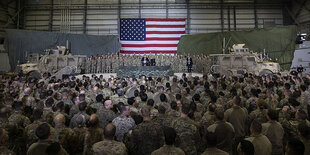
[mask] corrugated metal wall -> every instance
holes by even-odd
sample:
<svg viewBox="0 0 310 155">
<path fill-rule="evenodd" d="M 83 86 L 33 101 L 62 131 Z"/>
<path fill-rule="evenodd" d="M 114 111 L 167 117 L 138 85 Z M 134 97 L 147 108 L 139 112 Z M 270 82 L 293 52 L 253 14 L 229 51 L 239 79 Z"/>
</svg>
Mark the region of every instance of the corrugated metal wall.
<svg viewBox="0 0 310 155">
<path fill-rule="evenodd" d="M 4 39 L 5 35 L 5 29 L 10 28 L 16 28 L 16 18 L 15 20 L 17 8 L 16 3 L 15 1 L 10 1 L 10 2 L 7 0 L 1 0 L 0 3 L 0 43 L 2 43 Z"/>
<path fill-rule="evenodd" d="M 299 28 L 301 33 L 310 33 L 310 1 L 308 0 L 306 0 L 304 5 L 302 5 L 300 1 L 298 4 L 298 5 L 300 8 L 300 10 L 296 10 L 300 12 L 299 13 L 296 19 L 297 20 L 299 25 L 300 25 Z M 300 6 L 301 5 L 303 6 Z"/>
<path fill-rule="evenodd" d="M 76 33 L 83 33 L 96 35 L 109 34 L 118 34 L 118 18 L 186 18 L 187 22 L 186 29 L 188 34 L 235 30 L 239 30 L 253 28 L 263 28 L 264 22 L 273 22 L 276 26 L 283 25 L 283 20 L 281 3 L 264 4 L 251 0 L 208 0 L 190 0 L 188 4 L 185 0 L 65 0 L 40 0 L 38 4 L 35 0 L 27 0 L 25 18 L 25 29 L 38 30 L 54 31 Z M 255 24 L 255 18 L 257 22 Z"/>
</svg>

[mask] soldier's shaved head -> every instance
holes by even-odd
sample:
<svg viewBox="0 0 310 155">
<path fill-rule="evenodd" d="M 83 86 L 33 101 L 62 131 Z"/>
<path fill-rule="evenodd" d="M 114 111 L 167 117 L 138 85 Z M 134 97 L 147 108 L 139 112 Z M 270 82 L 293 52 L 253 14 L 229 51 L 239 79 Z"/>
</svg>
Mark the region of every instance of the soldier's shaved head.
<svg viewBox="0 0 310 155">
<path fill-rule="evenodd" d="M 114 124 L 113 123 L 109 123 L 109 125 L 108 123 L 104 129 L 104 137 L 107 139 L 113 140 L 114 136 L 115 136 L 116 128 Z"/>
<path fill-rule="evenodd" d="M 57 114 L 54 118 L 54 120 L 53 120 L 56 125 L 63 124 L 65 123 L 65 119 L 66 120 L 64 115 L 62 114 Z"/>
</svg>

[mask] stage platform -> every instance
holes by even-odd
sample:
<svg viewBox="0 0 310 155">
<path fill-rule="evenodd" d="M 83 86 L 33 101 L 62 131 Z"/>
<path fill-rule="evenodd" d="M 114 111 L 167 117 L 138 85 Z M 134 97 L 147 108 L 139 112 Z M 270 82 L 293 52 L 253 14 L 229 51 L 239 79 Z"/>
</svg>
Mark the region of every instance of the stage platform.
<svg viewBox="0 0 310 155">
<path fill-rule="evenodd" d="M 172 70 L 170 66 L 120 66 L 117 72 L 117 76 L 122 77 L 133 77 L 138 78 L 143 75 L 147 76 L 158 77 L 166 75 L 171 76 L 173 76 L 174 72 Z"/>
</svg>

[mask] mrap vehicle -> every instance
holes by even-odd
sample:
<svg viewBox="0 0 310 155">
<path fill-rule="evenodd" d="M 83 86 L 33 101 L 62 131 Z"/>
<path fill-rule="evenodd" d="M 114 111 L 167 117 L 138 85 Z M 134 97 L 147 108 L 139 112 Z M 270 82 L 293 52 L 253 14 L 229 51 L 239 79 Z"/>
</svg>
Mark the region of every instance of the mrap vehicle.
<svg viewBox="0 0 310 155">
<path fill-rule="evenodd" d="M 250 52 L 248 48 L 244 48 L 244 44 L 236 44 L 232 46 L 232 50 L 233 51 L 228 54 L 212 54 L 210 55 L 211 63 L 211 67 L 210 69 L 211 73 L 229 76 L 241 76 L 244 74 L 245 70 L 249 73 L 252 73 L 256 75 L 260 75 L 276 73 L 280 72 L 280 67 L 279 63 L 273 62 L 264 54 L 265 55 L 257 53 L 251 52 Z"/>
</svg>

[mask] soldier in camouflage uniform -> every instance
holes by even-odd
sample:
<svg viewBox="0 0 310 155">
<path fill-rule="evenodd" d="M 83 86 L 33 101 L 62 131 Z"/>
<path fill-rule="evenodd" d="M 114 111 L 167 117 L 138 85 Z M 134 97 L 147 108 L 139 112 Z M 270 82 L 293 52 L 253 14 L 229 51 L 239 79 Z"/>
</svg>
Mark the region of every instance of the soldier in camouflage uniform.
<svg viewBox="0 0 310 155">
<path fill-rule="evenodd" d="M 302 110 L 297 110 L 297 112 L 295 114 L 295 118 L 290 118 L 290 112 L 287 107 L 286 105 L 283 109 L 284 116 L 283 116 L 284 118 L 279 118 L 280 122 L 282 125 L 285 132 L 284 139 L 285 137 L 285 141 L 286 140 L 293 137 L 294 138 L 299 138 L 298 135 L 298 128 L 297 128 L 299 124 L 304 123 L 310 126 L 310 122 L 306 119 L 307 117 L 306 113 Z M 292 109 L 293 109 L 292 105 L 291 108 Z M 279 116 L 281 117 L 281 115 Z"/>
<path fill-rule="evenodd" d="M 163 155 L 167 154 L 176 155 L 185 155 L 184 151 L 183 150 L 179 148 L 174 146 L 176 138 L 176 133 L 174 129 L 169 127 L 170 128 L 164 128 L 165 144 L 165 145 L 158 149 L 154 151 L 153 151 L 151 155 Z"/>
<path fill-rule="evenodd" d="M 89 74 L 91 69 L 91 60 L 90 62 L 91 58 L 87 58 L 86 65 L 86 69 L 85 70 L 86 74 Z"/>
<path fill-rule="evenodd" d="M 91 154 L 91 148 L 93 145 L 94 144 L 102 140 L 103 138 L 103 129 L 98 126 L 99 124 L 99 120 L 97 115 L 96 114 L 92 114 L 90 117 L 89 123 L 89 127 L 85 137 L 86 145 L 84 143 L 86 150 L 83 151 L 87 154 Z"/>
<path fill-rule="evenodd" d="M 104 104 L 104 107 L 103 107 L 97 111 L 97 114 L 99 118 L 99 127 L 104 128 L 108 123 L 113 121 L 117 116 L 111 109 L 112 107 L 113 109 L 112 101 L 110 100 L 106 100 Z"/>
<path fill-rule="evenodd" d="M 182 66 L 182 71 L 183 73 L 187 72 L 187 65 L 186 67 L 187 63 L 187 60 L 185 56 L 182 56 L 181 62 Z"/>
<path fill-rule="evenodd" d="M 103 57 L 99 56 L 97 58 L 97 73 L 102 73 L 102 60 L 101 62 L 102 58 Z"/>
<path fill-rule="evenodd" d="M 186 154 L 191 155 L 195 155 L 198 153 L 199 147 L 198 148 L 200 139 L 199 132 L 193 120 L 189 119 L 187 115 L 189 114 L 190 110 L 190 108 L 188 104 L 183 104 L 182 106 L 182 110 L 181 117 L 177 119 L 172 122 L 172 126 L 176 131 L 176 132 L 180 139 L 180 147 Z"/>
<path fill-rule="evenodd" d="M 27 141 L 27 148 L 32 144 L 36 142 L 38 139 L 35 134 L 35 131 L 37 127 L 41 124 L 42 124 L 41 118 L 42 120 L 43 111 L 40 109 L 35 109 L 33 113 L 33 116 L 34 122 L 30 124 L 25 127 L 25 134 Z"/>
<path fill-rule="evenodd" d="M 113 64 L 112 69 L 113 69 L 112 73 L 116 73 L 118 70 L 120 61 L 118 56 L 116 54 L 113 59 Z"/>
<path fill-rule="evenodd" d="M 164 106 L 160 105 L 158 108 L 158 116 L 157 116 L 153 118 L 153 122 L 158 124 L 162 126 L 163 127 L 171 127 L 171 122 L 175 119 L 177 118 L 170 115 L 164 113 L 166 113 L 166 110 Z M 171 110 L 170 112 L 172 112 Z"/>
<path fill-rule="evenodd" d="M 8 119 L 9 123 L 12 124 L 17 125 L 19 127 L 23 128 L 30 124 L 30 122 L 29 118 L 25 116 L 22 114 L 23 108 L 22 102 L 14 102 L 12 107 L 13 107 L 14 112 L 13 113 Z"/>
<path fill-rule="evenodd" d="M 9 138 L 8 133 L 5 129 L 1 128 L 0 129 L 0 155 L 15 155 L 15 154 L 14 152 L 10 150 L 5 146 L 6 142 L 8 139 Z"/>
<path fill-rule="evenodd" d="M 51 133 L 50 126 L 46 123 L 42 123 L 44 124 L 39 125 L 36 130 L 36 135 L 39 139 L 39 141 L 35 143 L 34 143 L 29 147 L 27 151 L 27 155 L 41 155 L 46 153 L 46 149 L 53 143 L 49 138 L 49 136 Z M 60 154 L 66 155 L 67 153 L 60 145 Z"/>
<path fill-rule="evenodd" d="M 111 68 L 112 62 L 111 58 L 112 59 L 111 55 L 108 54 L 105 60 L 106 62 L 106 73 L 111 73 Z"/>
<path fill-rule="evenodd" d="M 90 73 L 93 73 L 94 67 L 94 63 L 93 59 L 94 61 L 94 56 L 91 56 L 90 59 Z"/>
<path fill-rule="evenodd" d="M 134 120 L 132 118 L 128 117 L 130 113 L 130 109 L 129 106 L 120 106 L 120 109 L 121 115 L 117 117 L 112 121 L 113 123 L 116 127 L 116 139 L 117 141 L 121 141 L 123 140 L 123 136 L 133 128 L 135 124 Z"/>
<path fill-rule="evenodd" d="M 116 127 L 111 123 L 109 123 L 104 129 L 104 140 L 96 143 L 92 146 L 92 153 L 95 155 L 109 154 L 122 155 L 127 155 L 127 149 L 123 143 L 121 142 L 115 141 L 114 138 L 116 131 Z"/>
<path fill-rule="evenodd" d="M 144 121 L 133 129 L 128 141 L 126 144 L 127 148 L 128 148 L 130 153 L 133 154 L 146 155 L 151 153 L 155 150 L 159 148 L 163 145 L 162 139 L 163 135 L 163 133 L 162 129 L 160 125 L 151 121 L 150 114 L 150 108 L 146 106 L 141 109 L 141 113 Z"/>
<path fill-rule="evenodd" d="M 55 126 L 54 131 L 55 129 L 55 134 L 51 135 L 51 139 L 60 143 L 65 150 L 69 153 L 71 153 L 71 150 L 75 149 L 75 145 L 72 145 L 73 139 L 73 133 L 72 129 L 66 127 L 65 125 L 66 119 L 64 115 L 62 114 L 57 114 L 54 118 L 54 122 Z"/>
<path fill-rule="evenodd" d="M 84 118 L 83 115 L 78 115 L 78 117 L 76 119 L 77 126 L 73 129 L 73 141 L 71 142 L 75 142 L 75 149 L 71 150 L 71 154 L 85 154 L 86 150 L 86 142 L 87 128 L 85 127 L 85 123 L 86 123 Z"/>
<path fill-rule="evenodd" d="M 87 113 L 86 115 L 86 111 L 87 103 L 85 102 L 81 102 L 83 103 L 79 103 L 78 108 L 79 108 L 79 112 L 73 116 L 70 122 L 70 127 L 73 128 L 78 126 L 78 122 L 77 122 L 79 117 L 81 116 L 84 123 L 85 124 L 89 119 L 90 117 Z"/>
<path fill-rule="evenodd" d="M 101 62 L 101 73 L 105 73 L 106 71 L 106 55 L 102 55 Z"/>
</svg>

